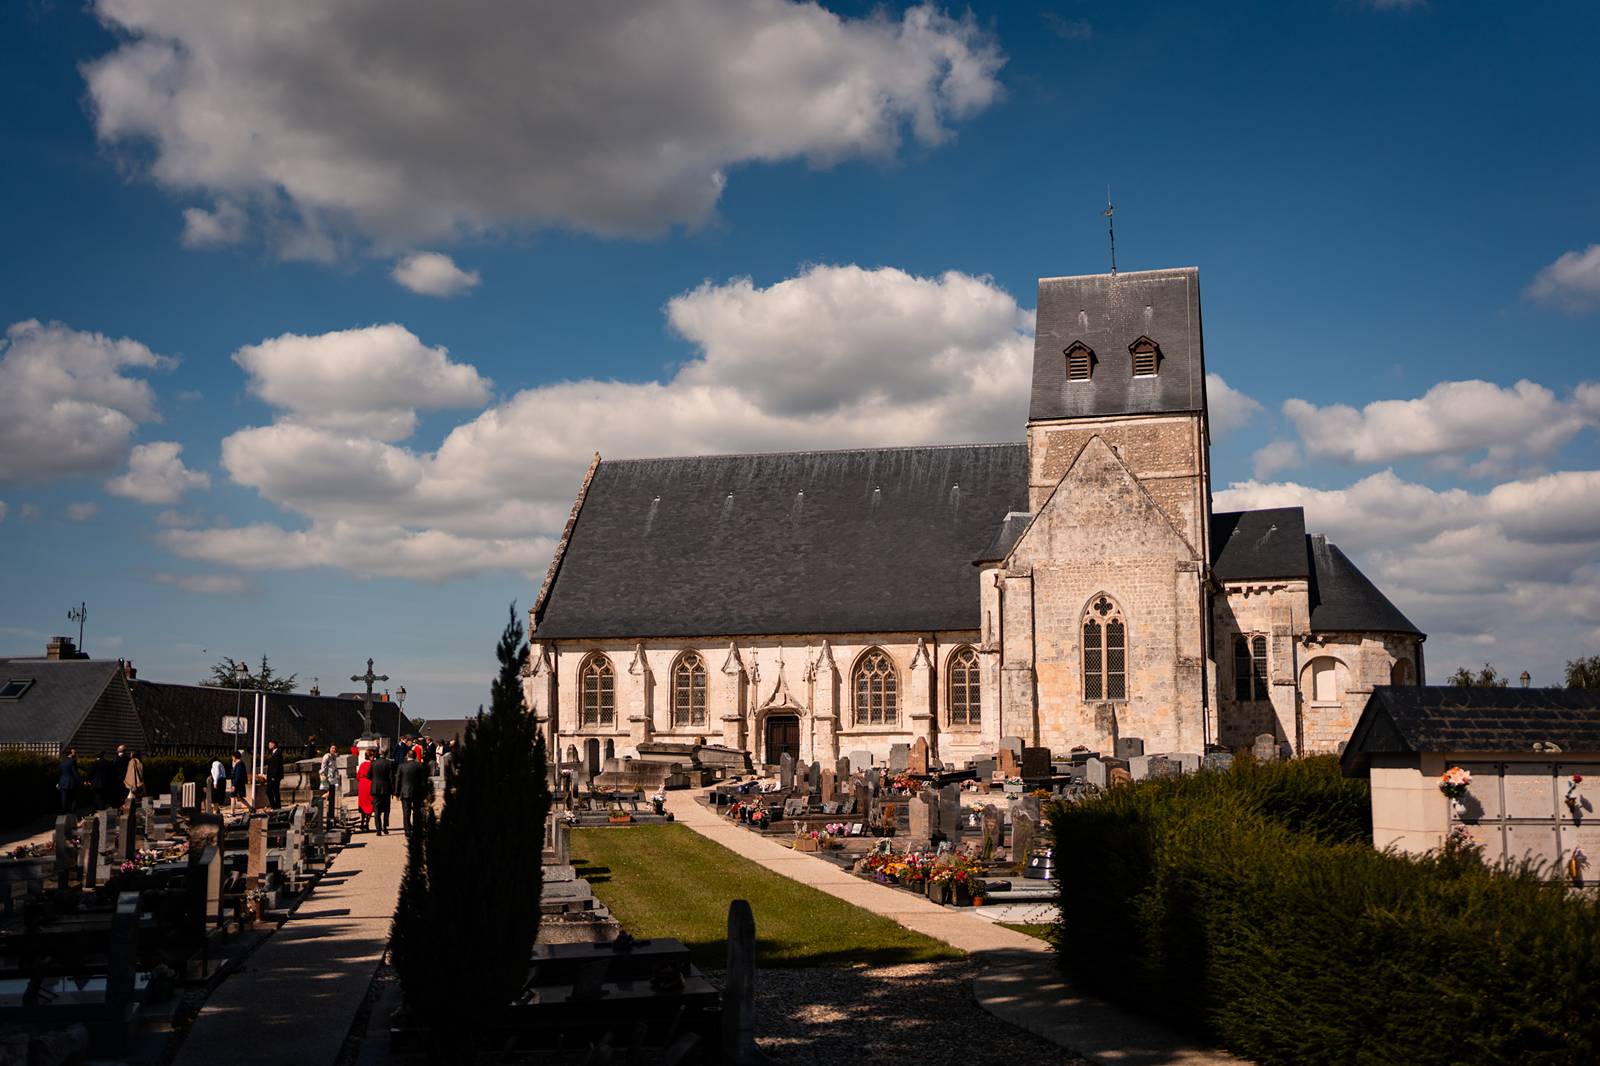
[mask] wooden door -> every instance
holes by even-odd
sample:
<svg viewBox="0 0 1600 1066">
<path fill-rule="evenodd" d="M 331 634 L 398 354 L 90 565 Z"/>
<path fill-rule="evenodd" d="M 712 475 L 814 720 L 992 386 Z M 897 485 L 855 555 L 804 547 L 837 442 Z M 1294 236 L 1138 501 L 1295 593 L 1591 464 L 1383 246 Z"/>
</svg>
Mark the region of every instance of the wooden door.
<svg viewBox="0 0 1600 1066">
<path fill-rule="evenodd" d="M 780 762 L 782 754 L 787 753 L 798 765 L 800 754 L 800 746 L 799 717 L 791 715 L 770 716 L 766 722 L 766 764 L 775 765 Z"/>
</svg>

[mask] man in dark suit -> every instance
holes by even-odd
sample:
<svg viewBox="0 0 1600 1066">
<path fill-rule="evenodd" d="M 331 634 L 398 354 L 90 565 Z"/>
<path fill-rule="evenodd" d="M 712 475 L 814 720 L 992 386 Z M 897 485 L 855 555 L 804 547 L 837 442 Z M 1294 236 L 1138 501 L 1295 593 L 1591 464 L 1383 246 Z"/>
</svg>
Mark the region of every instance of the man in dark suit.
<svg viewBox="0 0 1600 1066">
<path fill-rule="evenodd" d="M 414 830 L 420 823 L 423 809 L 430 787 L 428 768 L 423 762 L 405 757 L 396 770 L 396 788 L 402 811 L 403 827 L 406 837 L 411 838 Z"/>
<path fill-rule="evenodd" d="M 388 835 L 390 806 L 395 784 L 396 764 L 386 753 L 372 760 L 369 783 L 376 835 Z"/>
<path fill-rule="evenodd" d="M 75 748 L 68 747 L 59 767 L 58 778 L 58 790 L 60 794 L 60 808 L 62 813 L 70 813 L 75 808 L 76 793 L 79 783 L 78 769 Z M 409 836 L 409 821 L 407 831 Z"/>
<path fill-rule="evenodd" d="M 232 757 L 232 764 L 229 773 L 229 778 L 232 794 L 232 803 L 244 806 L 248 809 L 249 799 L 247 770 L 243 758 L 243 750 L 236 750 Z"/>
<path fill-rule="evenodd" d="M 111 801 L 116 784 L 115 766 L 103 750 L 98 752 L 91 768 L 89 777 L 95 810 L 109 809 L 113 805 Z"/>
<path fill-rule="evenodd" d="M 269 738 L 265 772 L 267 799 L 270 808 L 277 809 L 281 806 L 280 796 L 281 782 L 284 775 L 284 756 L 276 741 Z"/>
</svg>

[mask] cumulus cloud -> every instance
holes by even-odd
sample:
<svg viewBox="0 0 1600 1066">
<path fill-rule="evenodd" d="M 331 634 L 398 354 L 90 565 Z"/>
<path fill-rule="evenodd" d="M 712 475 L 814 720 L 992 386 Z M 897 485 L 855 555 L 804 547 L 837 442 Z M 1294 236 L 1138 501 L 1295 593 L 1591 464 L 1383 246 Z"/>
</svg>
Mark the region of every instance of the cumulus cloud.
<svg viewBox="0 0 1600 1066">
<path fill-rule="evenodd" d="M 170 549 L 193 558 L 276 567 L 326 565 L 366 575 L 447 577 L 496 567 L 541 573 L 592 451 L 614 458 L 797 448 L 1015 439 L 1025 406 L 1032 361 L 1032 315 L 989 281 L 953 272 L 927 279 L 896 270 L 820 266 L 763 289 L 744 279 L 696 288 L 668 303 L 668 320 L 700 353 L 667 380 L 658 382 L 572 381 L 523 390 L 452 430 L 433 453 L 405 447 L 366 432 L 309 423 L 298 414 L 232 434 L 222 443 L 222 465 L 232 480 L 308 520 L 302 532 L 262 525 L 238 529 L 168 530 L 160 536 Z"/>
<path fill-rule="evenodd" d="M 132 435 L 139 424 L 158 420 L 153 392 L 146 381 L 129 375 L 130 371 L 168 370 L 177 360 L 158 355 L 136 341 L 75 330 L 63 324 L 25 320 L 10 326 L 0 347 L 0 481 L 44 480 L 59 476 L 99 473 L 116 466 L 127 453 Z"/>
<path fill-rule="evenodd" d="M 452 362 L 445 348 L 427 346 L 403 326 L 389 324 L 311 335 L 287 334 L 239 349 L 232 358 L 250 376 L 249 390 L 297 424 L 325 429 L 359 432 L 381 440 L 401 440 L 414 432 L 418 409 L 444 409 L 482 406 L 489 399 L 491 383 L 469 365 Z"/>
<path fill-rule="evenodd" d="M 246 212 L 235 202 L 224 200 L 211 209 L 196 207 L 186 208 L 183 213 L 184 225 L 181 241 L 186 248 L 213 248 L 241 242 L 247 235 L 249 226 Z"/>
<path fill-rule="evenodd" d="M 1001 51 L 971 17 L 953 17 L 929 4 L 855 19 L 791 0 L 633 0 L 595 5 L 507 4 L 492 0 L 396 6 L 383 0 L 284 0 L 267 8 L 203 0 L 97 0 L 93 9 L 123 39 L 113 51 L 84 67 L 98 135 L 104 142 L 150 150 L 149 175 L 167 188 L 208 194 L 220 203 L 247 203 L 269 220 L 293 219 L 299 232 L 280 239 L 280 251 L 293 256 L 326 257 L 340 232 L 395 246 L 503 227 L 559 226 L 604 235 L 653 233 L 672 225 L 702 223 L 712 212 L 733 166 L 801 159 L 822 167 L 848 158 L 892 159 L 908 137 L 925 146 L 947 141 L 953 123 L 984 110 L 1000 96 Z M 191 233 L 230 232 L 212 207 L 189 223 Z"/>
<path fill-rule="evenodd" d="M 1436 678 L 1460 665 L 1478 665 L 1486 655 L 1513 674 L 1526 667 L 1550 681 L 1564 660 L 1590 652 L 1600 633 L 1600 470 L 1571 470 L 1506 481 L 1481 492 L 1434 488 L 1404 480 L 1388 469 L 1339 489 L 1319 489 L 1291 482 L 1242 481 L 1216 494 L 1217 510 L 1304 506 L 1309 530 L 1324 533 L 1359 560 L 1365 570 L 1429 637 L 1427 648 L 1430 673 Z"/>
<path fill-rule="evenodd" d="M 244 578 L 237 575 L 213 574 L 179 574 L 166 571 L 161 571 L 151 574 L 151 580 L 158 584 L 173 586 L 188 592 L 205 595 L 229 595 L 242 593 L 248 586 Z"/>
<path fill-rule="evenodd" d="M 1253 456 L 1253 471 L 1256 479 L 1266 479 L 1280 471 L 1301 465 L 1304 460 L 1299 446 L 1296 442 L 1280 440 L 1271 442 L 1257 450 Z"/>
<path fill-rule="evenodd" d="M 481 279 L 478 272 L 461 270 L 450 256 L 436 252 L 421 252 L 408 255 L 397 262 L 390 276 L 403 287 L 417 294 L 439 297 L 450 297 L 478 286 Z"/>
<path fill-rule="evenodd" d="M 1592 244 L 1582 251 L 1568 251 L 1538 272 L 1526 291 L 1526 295 L 1535 301 L 1577 313 L 1600 308 L 1600 244 Z"/>
<path fill-rule="evenodd" d="M 1225 435 L 1248 424 L 1263 411 L 1262 405 L 1251 397 L 1228 385 L 1222 377 L 1215 373 L 1206 373 L 1206 397 L 1211 429 L 1215 436 Z"/>
<path fill-rule="evenodd" d="M 130 454 L 128 472 L 105 483 L 108 492 L 151 504 L 171 504 L 179 501 L 186 490 L 210 487 L 209 474 L 189 469 L 180 458 L 183 446 L 176 442 L 154 442 L 135 446 Z"/>
<path fill-rule="evenodd" d="M 66 517 L 72 522 L 84 522 L 98 514 L 98 504 L 86 501 L 71 503 L 65 510 Z"/>
<path fill-rule="evenodd" d="M 1600 408 L 1600 384 L 1584 382 L 1566 399 L 1559 398 L 1551 389 L 1523 379 L 1508 389 L 1482 380 L 1440 382 L 1416 399 L 1375 401 L 1358 410 L 1345 404 L 1319 406 L 1299 398 L 1287 400 L 1282 411 L 1296 427 L 1308 456 L 1355 464 L 1385 464 L 1412 459 L 1428 459 L 1445 468 L 1464 468 L 1474 475 L 1502 474 L 1514 469 L 1518 460 L 1547 458 L 1588 425 L 1595 426 Z"/>
</svg>

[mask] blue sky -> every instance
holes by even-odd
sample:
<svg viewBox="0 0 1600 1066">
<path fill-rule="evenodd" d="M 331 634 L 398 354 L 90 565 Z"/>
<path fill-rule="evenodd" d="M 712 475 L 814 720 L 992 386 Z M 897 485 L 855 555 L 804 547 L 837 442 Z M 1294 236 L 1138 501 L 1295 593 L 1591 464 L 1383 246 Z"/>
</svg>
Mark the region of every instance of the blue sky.
<svg viewBox="0 0 1600 1066">
<path fill-rule="evenodd" d="M 494 636 L 510 599 L 529 604 L 586 456 L 1020 437 L 1026 398 L 1016 390 L 1037 277 L 1105 270 L 1104 191 L 1115 193 L 1121 268 L 1201 267 L 1209 369 L 1239 394 L 1219 403 L 1213 465 L 1219 507 L 1301 502 L 1427 632 L 1430 672 L 1485 660 L 1552 681 L 1567 657 L 1600 652 L 1600 476 L 1595 470 L 1600 324 L 1600 93 L 1591 74 L 1600 13 L 1594 6 L 1413 3 L 975 5 L 971 8 L 676 1 L 546 24 L 492 3 L 394 9 L 356 2 L 345 19 L 259 18 L 237 5 L 119 0 L 72 6 L 34 1 L 0 9 L 2 325 L 14 327 L 0 364 L 0 550 L 8 576 L 0 648 L 24 653 L 67 626 L 65 609 L 87 599 L 90 652 L 132 657 L 146 677 L 194 680 L 216 656 L 260 657 L 334 690 L 370 656 L 411 691 L 419 715 L 453 716 L 485 699 Z M 419 252 L 418 278 L 408 290 L 391 271 Z M 966 400 L 957 366 L 993 390 Z M 42 366 L 73 367 L 67 381 L 42 381 Z M 308 358 L 340 369 L 305 377 Z"/>
</svg>

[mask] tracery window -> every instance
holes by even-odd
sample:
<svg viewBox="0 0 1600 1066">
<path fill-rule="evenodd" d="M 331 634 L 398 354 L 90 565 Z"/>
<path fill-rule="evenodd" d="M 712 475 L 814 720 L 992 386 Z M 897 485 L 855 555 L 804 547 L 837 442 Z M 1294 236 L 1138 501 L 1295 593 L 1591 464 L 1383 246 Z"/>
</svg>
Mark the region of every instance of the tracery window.
<svg viewBox="0 0 1600 1066">
<path fill-rule="evenodd" d="M 1084 700 L 1103 700 L 1120 701 L 1128 698 L 1127 675 L 1127 640 L 1126 623 L 1120 608 L 1106 594 L 1099 594 L 1090 600 L 1082 623 Z"/>
<path fill-rule="evenodd" d="M 859 725 L 893 724 L 897 722 L 897 678 L 892 661 L 881 649 L 871 648 L 857 662 L 854 673 L 855 711 L 855 722 Z"/>
<path fill-rule="evenodd" d="M 949 721 L 952 726 L 979 726 L 981 719 L 981 707 L 979 661 L 976 651 L 969 645 L 956 650 L 950 657 L 948 670 L 947 699 L 949 710 Z"/>
<path fill-rule="evenodd" d="M 1269 698 L 1267 671 L 1267 643 L 1265 635 L 1236 635 L 1234 643 L 1234 662 L 1235 698 L 1241 701 L 1264 700 Z"/>
<path fill-rule="evenodd" d="M 589 656 L 580 666 L 579 679 L 580 724 L 606 726 L 615 724 L 615 675 L 609 659 L 602 654 L 596 653 Z"/>
<path fill-rule="evenodd" d="M 672 707 L 672 725 L 677 726 L 703 725 L 705 721 L 706 697 L 706 671 L 703 660 L 697 653 L 690 651 L 683 654 L 676 660 L 673 670 Z"/>
<path fill-rule="evenodd" d="M 1067 380 L 1072 381 L 1086 381 L 1092 378 L 1093 367 L 1096 360 L 1094 352 L 1081 341 L 1076 341 L 1063 352 L 1066 358 Z"/>
<path fill-rule="evenodd" d="M 1134 377 L 1158 375 L 1161 352 L 1159 346 L 1150 338 L 1142 336 L 1130 346 L 1131 372 Z"/>
</svg>

